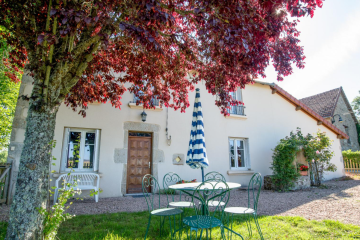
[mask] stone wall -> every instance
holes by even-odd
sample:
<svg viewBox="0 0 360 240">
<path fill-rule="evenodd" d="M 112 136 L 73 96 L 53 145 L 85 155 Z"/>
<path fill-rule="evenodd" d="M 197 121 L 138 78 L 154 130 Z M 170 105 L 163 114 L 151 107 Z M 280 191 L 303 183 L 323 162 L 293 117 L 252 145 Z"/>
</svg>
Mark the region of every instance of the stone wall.
<svg viewBox="0 0 360 240">
<path fill-rule="evenodd" d="M 335 121 L 334 125 L 338 128 L 345 133 L 349 135 L 350 139 L 340 139 L 342 151 L 351 149 L 353 151 L 359 151 L 360 149 L 358 141 L 358 135 L 356 127 L 356 123 L 353 118 L 349 111 L 348 106 L 346 103 L 347 100 L 343 98 L 345 97 L 341 93 L 334 113 L 335 114 L 339 114 L 344 122 L 339 122 L 339 117 L 335 115 Z M 346 128 L 345 126 L 347 126 L 347 130 Z"/>
<path fill-rule="evenodd" d="M 12 202 L 12 197 L 15 191 L 15 185 L 18 173 L 19 163 L 25 137 L 26 119 L 28 111 L 29 103 L 28 101 L 23 100 L 20 98 L 17 102 L 14 119 L 13 120 L 12 130 L 9 147 L 8 148 L 8 157 L 7 162 L 12 163 L 11 177 L 10 181 L 9 192 L 9 202 Z M 19 96 L 26 95 L 30 97 L 32 91 L 33 85 L 32 86 L 33 80 L 29 75 L 23 74 L 22 81 L 19 92 Z"/>
<path fill-rule="evenodd" d="M 294 183 L 294 187 L 289 190 L 297 190 L 309 188 L 311 185 L 310 177 L 309 175 L 307 176 L 300 176 L 296 182 Z M 272 175 L 266 175 L 268 176 L 264 176 L 264 189 L 267 190 L 275 190 L 275 187 L 272 181 L 271 176 Z"/>
</svg>

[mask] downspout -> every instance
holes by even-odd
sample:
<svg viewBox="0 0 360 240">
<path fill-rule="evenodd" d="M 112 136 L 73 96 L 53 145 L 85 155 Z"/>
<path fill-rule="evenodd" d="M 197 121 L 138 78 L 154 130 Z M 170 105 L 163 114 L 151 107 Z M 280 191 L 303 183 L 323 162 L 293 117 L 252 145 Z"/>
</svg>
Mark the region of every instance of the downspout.
<svg viewBox="0 0 360 240">
<path fill-rule="evenodd" d="M 166 134 L 166 138 L 168 146 L 172 145 L 171 144 L 171 136 L 169 136 L 168 129 L 168 117 L 169 119 L 168 106 L 166 109 L 166 130 L 165 128 Z"/>
</svg>

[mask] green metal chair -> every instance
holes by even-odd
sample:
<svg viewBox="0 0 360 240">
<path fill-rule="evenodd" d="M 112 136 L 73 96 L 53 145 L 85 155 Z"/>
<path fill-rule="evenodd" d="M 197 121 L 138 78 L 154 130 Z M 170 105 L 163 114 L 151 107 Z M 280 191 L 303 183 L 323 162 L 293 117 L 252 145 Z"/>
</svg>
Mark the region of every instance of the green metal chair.
<svg viewBox="0 0 360 240">
<path fill-rule="evenodd" d="M 214 171 L 207 173 L 204 177 L 205 182 L 206 180 L 215 179 L 219 179 L 225 182 L 226 182 L 226 180 L 224 176 L 221 173 Z"/>
<path fill-rule="evenodd" d="M 256 225 L 260 236 L 262 240 L 264 239 L 263 236 L 257 217 L 257 207 L 262 185 L 262 178 L 260 173 L 255 173 L 252 177 L 249 183 L 248 190 L 248 206 L 246 207 L 229 207 L 224 210 L 228 215 L 229 218 L 231 218 L 229 222 L 231 226 L 231 228 L 225 227 L 232 233 L 234 233 L 239 236 L 243 239 L 241 235 L 237 233 L 232 230 L 233 216 L 236 215 L 243 215 L 246 217 L 246 221 L 250 237 L 252 234 L 251 224 L 250 220 L 251 220 L 250 216 L 252 215 L 254 219 Z"/>
<path fill-rule="evenodd" d="M 205 182 L 206 180 L 210 180 L 219 179 L 225 182 L 226 182 L 226 180 L 224 176 L 221 173 L 214 171 L 207 173 L 204 177 Z M 215 202 L 209 202 L 208 205 L 210 207 L 216 207 L 219 203 Z M 221 204 L 220 202 L 220 204 L 224 205 L 223 201 Z"/>
<path fill-rule="evenodd" d="M 182 194 L 181 190 L 178 192 L 179 196 L 179 201 L 175 201 L 175 196 L 177 193 L 175 190 L 169 189 L 169 186 L 177 183 L 182 181 L 182 180 L 179 175 L 173 172 L 169 172 L 164 176 L 163 181 L 163 190 L 165 191 L 167 198 L 168 202 L 168 206 L 175 208 L 181 208 L 184 210 L 185 208 L 189 208 L 193 206 L 193 204 L 190 200 L 192 199 L 187 199 L 185 198 L 190 198 L 190 196 Z M 187 201 L 182 201 L 182 199 L 185 200 L 189 200 Z"/>
<path fill-rule="evenodd" d="M 160 189 L 158 181 L 152 175 L 148 174 L 143 177 L 142 181 L 142 185 L 143 193 L 145 197 L 147 203 L 149 214 L 149 219 L 147 228 L 146 233 L 144 239 L 146 240 L 147 235 L 149 230 L 151 219 L 152 216 L 156 216 L 160 217 L 160 236 L 162 231 L 161 231 L 164 227 L 165 218 L 168 217 L 169 221 L 170 230 L 172 240 L 175 235 L 175 218 L 177 215 L 181 215 L 183 211 L 181 209 L 173 208 L 161 208 L 160 199 L 160 195 L 159 193 Z M 172 223 L 174 226 L 174 231 L 172 231 Z"/>
<path fill-rule="evenodd" d="M 219 179 L 212 179 L 205 181 L 199 185 L 193 193 L 192 198 L 193 206 L 196 215 L 185 217 L 182 222 L 190 228 L 190 240 L 191 240 L 193 231 L 197 232 L 196 233 L 196 237 L 197 239 L 198 230 L 201 230 L 200 239 L 202 239 L 203 230 L 206 230 L 206 239 L 209 239 L 209 234 L 208 233 L 210 230 L 210 240 L 211 238 L 211 232 L 212 228 L 216 227 L 220 227 L 221 231 L 221 235 L 223 239 L 225 238 L 223 220 L 225 219 L 225 215 L 224 210 L 229 199 L 230 195 L 230 190 L 227 184 L 223 181 Z M 210 210 L 208 204 L 210 202 L 215 202 L 219 203 L 215 208 Z M 220 204 L 223 201 L 225 205 Z"/>
</svg>

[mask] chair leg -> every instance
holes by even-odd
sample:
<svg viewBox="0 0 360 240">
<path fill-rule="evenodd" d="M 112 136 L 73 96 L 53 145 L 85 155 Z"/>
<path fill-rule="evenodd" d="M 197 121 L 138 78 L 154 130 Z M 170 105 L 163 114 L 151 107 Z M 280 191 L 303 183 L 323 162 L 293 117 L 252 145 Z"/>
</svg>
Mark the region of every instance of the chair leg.
<svg viewBox="0 0 360 240">
<path fill-rule="evenodd" d="M 245 214 L 246 218 L 246 222 L 248 229 L 250 238 L 252 235 L 251 220 L 251 219 L 249 214 Z"/>
<path fill-rule="evenodd" d="M 254 220 L 258 230 L 259 234 L 261 238 L 261 240 L 265 239 L 263 237 L 263 236 L 259 223 L 258 224 L 257 214 L 255 214 L 257 213 L 253 214 Z"/>
<path fill-rule="evenodd" d="M 145 240 L 146 240 L 146 239 L 149 229 L 151 218 L 151 214 L 150 214 L 147 228 L 146 233 L 144 239 Z"/>
<path fill-rule="evenodd" d="M 170 231 L 171 239 L 173 239 L 172 225 L 171 222 L 171 216 L 168 216 L 169 222 Z M 164 218 L 165 218 L 165 217 L 164 216 Z"/>
</svg>

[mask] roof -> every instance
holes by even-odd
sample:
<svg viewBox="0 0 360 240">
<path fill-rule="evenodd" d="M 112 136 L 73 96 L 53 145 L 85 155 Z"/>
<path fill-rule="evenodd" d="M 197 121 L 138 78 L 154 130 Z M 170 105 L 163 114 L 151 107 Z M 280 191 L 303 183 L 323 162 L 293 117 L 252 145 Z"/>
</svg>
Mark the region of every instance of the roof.
<svg viewBox="0 0 360 240">
<path fill-rule="evenodd" d="M 320 115 L 325 118 L 332 117 L 335 111 L 339 96 L 340 96 L 341 88 L 338 88 L 318 94 L 301 99 L 299 100 L 304 103 Z"/>
<path fill-rule="evenodd" d="M 325 118 L 329 118 L 333 116 L 340 96 L 342 96 L 347 106 L 348 110 L 352 116 L 353 120 L 357 122 L 356 116 L 353 112 L 352 108 L 342 88 L 343 87 L 341 87 L 321 93 L 301 99 L 299 100 L 304 103 L 320 115 Z"/>
<path fill-rule="evenodd" d="M 323 125 L 336 134 L 337 134 L 338 138 L 342 138 L 347 139 L 350 137 L 345 133 L 343 132 L 328 121 L 323 117 L 308 106 L 303 102 L 297 99 L 286 91 L 274 83 L 270 83 L 258 81 L 254 82 L 259 83 L 265 85 L 269 85 L 273 92 L 273 94 L 278 94 L 294 105 L 296 106 L 295 110 L 300 110 L 304 112 L 316 120 L 318 125 Z"/>
</svg>

